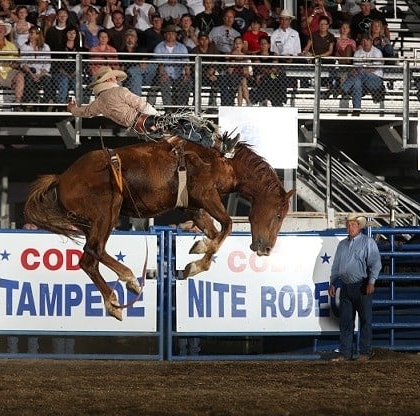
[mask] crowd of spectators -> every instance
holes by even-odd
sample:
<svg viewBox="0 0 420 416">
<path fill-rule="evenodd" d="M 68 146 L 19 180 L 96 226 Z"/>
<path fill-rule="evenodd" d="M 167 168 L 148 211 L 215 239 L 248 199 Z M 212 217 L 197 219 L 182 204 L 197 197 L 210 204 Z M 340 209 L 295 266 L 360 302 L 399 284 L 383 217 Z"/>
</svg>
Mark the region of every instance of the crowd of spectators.
<svg viewBox="0 0 420 416">
<path fill-rule="evenodd" d="M 74 65 L 65 68 L 62 63 L 33 62 L 39 57 L 33 52 L 44 51 L 43 58 L 50 58 L 49 51 L 62 51 L 64 58 L 74 51 L 87 51 L 89 60 L 87 77 L 93 77 L 105 59 L 113 69 L 124 69 L 129 74 L 125 84 L 134 94 L 142 95 L 144 84 L 161 88 L 164 106 L 186 105 L 193 87 L 193 65 L 172 65 L 170 54 L 226 54 L 226 65 L 217 67 L 209 64 L 203 65 L 203 84 L 212 87 L 212 92 L 220 91 L 222 105 L 282 105 L 285 101 L 285 89 L 288 84 L 286 75 L 274 65 L 262 70 L 252 66 L 252 62 L 294 62 L 296 56 L 333 56 L 341 59 L 340 63 L 350 64 L 355 53 L 363 49 L 362 37 L 370 36 L 374 52 L 372 65 L 377 65 L 379 56 L 391 58 L 394 54 L 389 38 L 389 32 L 384 15 L 376 9 L 373 0 L 312 0 L 299 7 L 295 16 L 288 10 L 281 10 L 279 0 L 154 0 L 75 0 L 18 0 L 17 5 L 11 0 L 0 0 L 0 51 L 9 51 L 14 57 L 20 49 L 21 61 L 11 60 L 9 70 L 0 70 L 0 85 L 14 88 L 16 102 L 64 103 L 74 85 L 76 73 Z M 336 95 L 342 93 L 342 85 L 348 80 L 347 73 L 334 78 L 331 92 Z M 153 56 L 144 53 L 155 53 L 169 63 L 153 64 Z M 369 70 L 364 67 L 364 72 L 379 73 L 374 68 Z M 360 71 L 352 71 L 351 77 L 359 76 Z M 185 56 L 185 62 L 191 62 L 194 58 Z M 365 58 L 370 57 L 366 50 L 361 55 Z M 352 96 L 354 87 L 345 91 Z M 149 97 L 153 105 L 155 98 L 151 93 Z M 118 53 L 128 54 L 119 60 Z M 361 77 L 363 92 L 365 77 Z"/>
</svg>

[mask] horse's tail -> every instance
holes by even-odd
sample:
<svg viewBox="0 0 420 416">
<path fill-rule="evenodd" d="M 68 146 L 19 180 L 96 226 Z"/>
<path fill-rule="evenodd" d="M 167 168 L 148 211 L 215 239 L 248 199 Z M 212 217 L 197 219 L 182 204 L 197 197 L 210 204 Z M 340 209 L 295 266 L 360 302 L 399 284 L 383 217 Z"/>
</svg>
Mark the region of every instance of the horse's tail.
<svg viewBox="0 0 420 416">
<path fill-rule="evenodd" d="M 31 187 L 24 209 L 24 216 L 27 223 L 35 224 L 38 228 L 46 230 L 56 234 L 61 234 L 70 238 L 74 238 L 82 234 L 75 226 L 59 201 L 57 191 L 59 180 L 59 175 L 43 175 L 36 180 Z"/>
</svg>

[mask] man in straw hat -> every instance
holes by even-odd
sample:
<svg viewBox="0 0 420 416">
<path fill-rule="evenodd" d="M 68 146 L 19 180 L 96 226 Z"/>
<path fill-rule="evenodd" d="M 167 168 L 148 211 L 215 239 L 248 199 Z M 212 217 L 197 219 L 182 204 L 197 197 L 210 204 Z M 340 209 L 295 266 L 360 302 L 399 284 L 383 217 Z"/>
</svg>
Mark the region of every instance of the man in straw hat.
<svg viewBox="0 0 420 416">
<path fill-rule="evenodd" d="M 134 129 L 138 133 L 152 134 L 152 138 L 160 138 L 163 133 L 169 133 L 168 129 L 172 129 L 171 133 L 178 135 L 187 140 L 195 142 L 205 147 L 214 147 L 222 153 L 231 153 L 239 139 L 239 135 L 233 138 L 227 138 L 223 141 L 215 125 L 192 114 L 187 114 L 164 116 L 160 116 L 157 110 L 147 102 L 145 98 L 132 93 L 126 87 L 121 87 L 118 83 L 126 79 L 127 73 L 104 66 L 99 68 L 95 76 L 95 81 L 89 86 L 94 92 L 96 99 L 88 105 L 79 106 L 73 101 L 68 104 L 67 108 L 74 116 L 89 118 L 100 114 L 123 126 Z"/>
<path fill-rule="evenodd" d="M 17 61 L 19 54 L 18 50 L 15 45 L 5 37 L 10 34 L 12 28 L 10 23 L 5 22 L 0 19 L 0 50 L 2 53 L 0 56 L 0 86 L 14 89 L 15 99 L 16 103 L 20 104 L 22 99 L 25 84 L 24 75 L 19 69 L 19 64 Z M 21 110 L 21 107 L 16 107 L 15 110 Z"/>
<path fill-rule="evenodd" d="M 291 27 L 291 21 L 296 18 L 287 10 L 283 9 L 279 16 L 279 27 L 272 33 L 271 40 L 270 50 L 276 55 L 283 56 L 298 56 L 301 52 L 301 44 L 300 40 L 299 33 Z"/>
<path fill-rule="evenodd" d="M 372 339 L 372 296 L 374 292 L 375 282 L 382 267 L 380 255 L 376 242 L 371 238 L 361 233 L 367 222 L 365 217 L 355 214 L 349 214 L 346 219 L 346 225 L 348 236 L 338 244 L 331 270 L 330 284 L 328 292 L 331 297 L 336 297 L 338 281 L 342 281 L 339 297 L 340 355 L 332 361 L 352 360 L 354 356 L 353 341 L 356 311 L 358 313 L 360 329 L 359 354 L 359 360 L 367 360 L 373 356 L 371 343 Z"/>
</svg>

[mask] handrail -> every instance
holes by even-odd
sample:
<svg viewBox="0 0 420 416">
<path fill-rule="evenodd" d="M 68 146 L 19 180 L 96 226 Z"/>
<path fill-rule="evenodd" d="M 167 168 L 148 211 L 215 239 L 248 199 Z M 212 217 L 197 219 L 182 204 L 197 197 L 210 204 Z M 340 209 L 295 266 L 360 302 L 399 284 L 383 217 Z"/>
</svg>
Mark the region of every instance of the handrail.
<svg viewBox="0 0 420 416">
<path fill-rule="evenodd" d="M 216 117 L 218 107 L 223 104 L 220 100 L 221 91 L 224 87 L 223 78 L 230 68 L 236 69 L 249 65 L 255 71 L 272 67 L 283 76 L 287 94 L 286 106 L 297 107 L 299 120 L 309 120 L 313 127 L 301 145 L 315 147 L 319 138 L 320 124 L 323 120 L 338 119 L 351 121 L 351 103 L 342 96 L 337 97 L 328 95 L 332 81 L 343 79 L 350 73 L 353 65 L 344 65 L 335 57 L 296 57 L 292 63 L 275 62 L 280 57 L 268 57 L 262 62 L 255 62 L 255 56 L 243 56 L 246 61 L 226 60 L 226 55 L 188 55 L 189 61 L 185 63 L 185 55 L 171 55 L 172 61 L 162 55 L 137 53 L 138 60 L 133 59 L 133 54 L 121 53 L 117 54 L 119 60 L 115 60 L 115 54 L 78 52 L 65 54 L 72 59 L 62 59 L 62 52 L 49 52 L 50 58 L 45 60 L 53 65 L 59 62 L 75 66 L 76 71 L 74 96 L 79 103 L 86 99 L 87 85 L 92 78 L 89 66 L 92 62 L 102 64 L 114 64 L 124 67 L 141 63 L 158 66 L 172 64 L 193 67 L 194 80 L 189 101 L 184 106 L 210 117 Z M 418 63 L 415 58 L 383 58 L 384 82 L 386 87 L 385 102 L 377 103 L 367 94 L 363 99 L 360 119 L 402 124 L 402 149 L 417 147 L 415 140 L 410 140 L 410 122 L 417 121 L 420 104 L 417 94 Z M 215 66 L 220 84 L 216 93 L 216 100 L 213 104 L 208 101 L 208 95 L 211 88 L 203 82 L 203 75 L 210 66 Z M 3 89 L 3 97 L 0 90 L 0 114 L 15 115 L 8 112 L 14 109 L 16 105 L 13 101 L 13 92 Z M 0 66 L 5 65 L 10 61 L 10 54 L 0 52 Z M 42 103 L 28 102 L 29 106 L 37 106 L 44 110 L 49 106 Z M 66 103 L 52 102 L 53 106 L 65 110 Z M 164 103 L 156 102 L 157 110 L 163 110 L 167 107 Z M 150 90 L 153 86 L 145 84 L 144 90 Z M 15 59 L 29 61 L 26 57 L 22 56 Z M 33 55 L 46 55 L 42 51 Z M 250 89 L 255 88 L 252 84 L 250 80 Z M 239 105 L 235 100 L 234 105 Z"/>
</svg>

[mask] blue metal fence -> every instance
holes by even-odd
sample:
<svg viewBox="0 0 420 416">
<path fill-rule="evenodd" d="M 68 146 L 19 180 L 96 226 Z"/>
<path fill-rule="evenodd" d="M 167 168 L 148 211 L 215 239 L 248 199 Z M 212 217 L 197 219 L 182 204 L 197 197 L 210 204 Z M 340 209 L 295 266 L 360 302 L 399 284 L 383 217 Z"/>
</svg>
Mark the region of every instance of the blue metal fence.
<svg viewBox="0 0 420 416">
<path fill-rule="evenodd" d="M 0 358 L 32 357 L 45 358 L 98 359 L 183 360 L 243 360 L 318 359 L 323 357 L 323 353 L 331 351 L 338 347 L 338 333 L 328 333 L 286 332 L 283 327 L 282 332 L 242 332 L 238 333 L 208 332 L 204 326 L 201 331 L 183 332 L 176 332 L 176 284 L 179 274 L 175 266 L 175 236 L 180 235 L 192 235 L 167 227 L 153 229 L 148 235 L 158 235 L 158 268 L 157 272 L 158 294 L 157 329 L 156 333 L 118 333 L 86 332 L 82 333 L 68 332 L 64 329 L 53 334 L 34 331 L 18 333 L 6 333 L 0 330 Z M 395 228 L 368 229 L 368 233 L 378 240 L 384 267 L 381 273 L 374 296 L 373 333 L 375 347 L 387 348 L 398 351 L 420 351 L 420 244 L 415 243 L 420 232 L 417 227 Z M 57 353 L 7 352 L 1 342 L 7 342 L 7 337 L 16 337 L 30 345 L 32 337 L 39 337 L 41 344 L 46 337 L 52 337 L 64 346 L 75 337 L 78 343 L 92 343 L 92 352 L 76 353 L 67 351 L 65 347 Z M 291 236 L 307 235 L 332 236 L 344 236 L 346 231 L 341 229 L 322 232 L 283 234 Z M 412 238 L 403 244 L 398 239 L 401 235 Z M 116 344 L 121 344 L 119 348 L 110 348 Z"/>
</svg>

